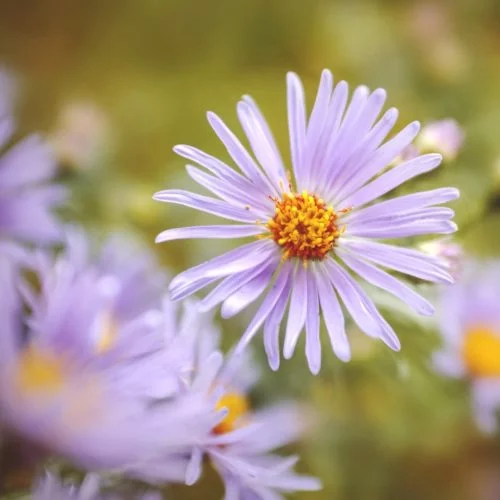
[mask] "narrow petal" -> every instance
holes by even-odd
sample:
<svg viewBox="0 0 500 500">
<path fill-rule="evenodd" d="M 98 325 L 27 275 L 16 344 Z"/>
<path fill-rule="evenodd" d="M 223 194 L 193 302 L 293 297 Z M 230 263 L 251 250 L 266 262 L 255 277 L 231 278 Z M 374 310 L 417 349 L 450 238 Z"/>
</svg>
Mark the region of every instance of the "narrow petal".
<svg viewBox="0 0 500 500">
<path fill-rule="evenodd" d="M 348 85 L 345 81 L 341 81 L 336 85 L 332 94 L 328 110 L 328 118 L 321 135 L 320 142 L 311 165 L 317 165 L 321 172 L 322 179 L 330 169 L 329 158 L 334 148 L 337 138 L 344 113 L 348 98 Z M 319 181 L 319 176 L 316 181 Z"/>
<path fill-rule="evenodd" d="M 274 284 L 263 301 L 253 319 L 243 334 L 235 350 L 235 353 L 242 352 L 258 331 L 277 303 L 281 295 L 284 293 L 288 295 L 288 288 L 290 280 L 290 276 L 292 269 L 292 265 L 290 261 L 286 261 L 280 271 Z"/>
<path fill-rule="evenodd" d="M 194 447 L 191 456 L 186 472 L 186 480 L 185 478 L 186 485 L 190 486 L 196 483 L 201 475 L 202 467 L 203 452 L 201 448 L 197 447 Z"/>
<path fill-rule="evenodd" d="M 279 367 L 280 361 L 279 338 L 280 328 L 288 301 L 289 297 L 288 293 L 283 292 L 278 299 L 276 304 L 266 320 L 264 326 L 264 345 L 269 364 L 272 370 L 277 371 Z"/>
<path fill-rule="evenodd" d="M 295 73 L 288 72 L 287 77 L 287 103 L 291 158 L 297 186 L 303 185 L 302 181 L 303 169 L 303 157 L 306 133 L 306 116 L 304 92 L 301 81 Z"/>
<path fill-rule="evenodd" d="M 253 279 L 258 275 L 262 273 L 262 269 L 258 266 L 255 267 L 243 272 L 230 275 L 219 283 L 199 304 L 199 309 L 202 311 L 207 311 L 211 309 L 227 299 L 230 296 L 236 292 L 243 286 Z M 271 264 L 274 269 L 279 265 L 279 256 Z"/>
<path fill-rule="evenodd" d="M 191 388 L 193 393 L 198 392 L 203 394 L 208 392 L 212 386 L 217 375 L 222 367 L 224 360 L 223 355 L 217 351 L 211 354 L 207 359 L 203 360 L 197 375 L 194 380 Z"/>
<path fill-rule="evenodd" d="M 173 148 L 175 153 L 202 166 L 218 177 L 227 181 L 241 190 L 245 192 L 250 196 L 257 198 L 262 197 L 262 191 L 246 177 L 237 173 L 234 169 L 218 159 L 194 147 L 186 145 L 178 145 Z"/>
<path fill-rule="evenodd" d="M 452 219 L 455 214 L 453 210 L 447 207 L 428 207 L 396 212 L 390 211 L 381 212 L 373 214 L 373 213 L 361 211 L 350 216 L 343 218 L 342 222 L 349 226 L 349 229 L 356 227 L 374 228 L 385 227 L 392 225 L 401 225 L 399 224 L 418 222 L 428 220 L 440 220 L 444 221 Z"/>
<path fill-rule="evenodd" d="M 365 259 L 387 268 L 425 280 L 438 283 L 450 284 L 455 281 L 448 272 L 446 264 L 435 258 L 414 250 L 394 246 L 377 242 L 358 240 L 354 240 L 342 239 L 339 244 L 360 258 Z"/>
<path fill-rule="evenodd" d="M 207 115 L 208 120 L 213 129 L 227 150 L 229 154 L 244 174 L 269 195 L 277 194 L 277 193 L 268 179 L 238 139 L 224 123 L 215 113 L 209 112 Z"/>
<path fill-rule="evenodd" d="M 252 225 L 213 225 L 211 226 L 196 226 L 181 228 L 170 229 L 162 232 L 156 237 L 155 242 L 158 243 L 182 239 L 205 238 L 219 238 L 226 239 L 241 238 L 258 235 L 268 231 L 264 226 Z"/>
<path fill-rule="evenodd" d="M 303 266 L 299 264 L 296 270 L 295 275 L 292 279 L 292 287 L 289 312 L 287 325 L 283 349 L 283 354 L 286 359 L 290 359 L 294 351 L 300 334 L 304 326 L 306 318 L 308 305 L 307 284 L 307 271 Z"/>
<path fill-rule="evenodd" d="M 336 189 L 335 196 L 336 200 L 342 199 L 350 195 L 362 186 L 389 164 L 400 154 L 402 150 L 412 142 L 420 129 L 420 124 L 417 122 L 413 122 L 406 127 L 395 136 L 383 145 L 354 173 L 352 177 Z"/>
<path fill-rule="evenodd" d="M 235 315 L 252 303 L 262 294 L 269 284 L 279 261 L 275 265 L 269 266 L 265 268 L 254 278 L 250 280 L 224 301 L 221 308 L 221 316 L 226 319 Z"/>
<path fill-rule="evenodd" d="M 318 292 L 315 279 L 313 272 L 307 272 L 307 300 L 306 333 L 306 355 L 310 371 L 315 375 L 319 373 L 321 366 L 321 354 L 320 331 L 319 303 Z"/>
<path fill-rule="evenodd" d="M 396 278 L 368 263 L 344 251 L 339 249 L 337 253 L 350 268 L 366 281 L 394 295 L 403 301 L 418 313 L 424 315 L 432 315 L 436 309 L 425 299 L 409 287 Z"/>
<path fill-rule="evenodd" d="M 329 102 L 331 97 L 333 85 L 333 76 L 329 70 L 323 70 L 319 85 L 315 103 L 307 127 L 303 157 L 303 161 L 305 166 L 304 173 L 303 186 L 299 186 L 297 190 L 312 188 L 310 181 L 318 172 L 317 166 L 312 162 L 316 154 L 316 150 L 319 145 L 322 132 L 327 121 L 328 115 Z M 317 184 L 314 181 L 313 185 Z"/>
<path fill-rule="evenodd" d="M 154 194 L 153 199 L 159 201 L 177 204 L 185 206 L 221 217 L 232 220 L 250 223 L 254 223 L 259 217 L 258 213 L 253 213 L 251 206 L 246 209 L 233 206 L 225 202 L 213 198 L 182 190 L 164 190 Z"/>
<path fill-rule="evenodd" d="M 178 300 L 183 293 L 184 289 L 192 287 L 194 283 L 210 279 L 216 279 L 253 268 L 261 264 L 271 257 L 273 253 L 276 253 L 276 246 L 273 242 L 265 240 L 260 240 L 242 246 L 216 257 L 177 275 L 171 282 L 169 287 L 169 291 L 173 300 Z"/>
<path fill-rule="evenodd" d="M 369 89 L 365 86 L 356 87 L 352 100 L 342 124 L 335 146 L 331 152 L 328 160 L 330 167 L 324 180 L 323 185 L 325 192 L 330 192 L 345 169 L 347 160 L 353 156 L 363 142 L 359 139 L 365 137 L 373 122 L 380 111 L 384 103 L 386 94 L 382 89 L 378 89 L 370 96 Z"/>
<path fill-rule="evenodd" d="M 369 89 L 365 86 L 360 86 L 355 89 L 351 100 L 334 141 L 329 144 L 330 150 L 327 154 L 326 165 L 325 169 L 328 173 L 325 182 L 329 179 L 331 175 L 335 175 L 338 171 L 338 166 L 341 158 L 347 155 L 354 140 L 355 127 L 357 120 L 366 104 L 369 94 Z"/>
<path fill-rule="evenodd" d="M 187 164 L 186 169 L 189 176 L 196 182 L 206 189 L 231 205 L 245 209 L 251 208 L 253 213 L 266 220 L 268 213 L 272 210 L 269 206 L 269 198 L 262 194 L 259 197 L 251 196 L 244 190 L 240 189 L 235 185 L 224 179 L 220 179 L 204 172 L 196 167 Z"/>
<path fill-rule="evenodd" d="M 322 264 L 317 266 L 314 273 L 322 312 L 324 320 L 329 336 L 332 349 L 336 356 L 345 363 L 351 359 L 351 351 L 345 328 L 345 321 L 344 316 L 335 292 L 329 280 L 326 275 L 326 271 Z"/>
<path fill-rule="evenodd" d="M 33 189 L 27 190 L 0 198 L 0 233 L 27 242 L 35 242 L 41 245 L 52 244 L 59 242 L 63 239 L 61 224 L 50 210 L 58 204 L 64 192 L 59 186 L 44 186 Z"/>
<path fill-rule="evenodd" d="M 396 224 L 389 225 L 388 227 L 370 227 L 367 225 L 354 227 L 349 230 L 349 235 L 360 237 L 380 239 L 389 239 L 400 238 L 428 234 L 450 234 L 457 231 L 457 225 L 451 221 L 435 220 L 431 219 L 408 223 Z"/>
<path fill-rule="evenodd" d="M 337 207 L 341 204 L 336 194 L 364 165 L 368 159 L 372 157 L 393 128 L 400 114 L 396 108 L 390 108 L 375 125 L 352 151 L 350 155 L 338 168 L 336 172 L 330 172 L 327 180 L 324 184 L 324 192 L 330 195 L 326 199 L 331 200 Z"/>
<path fill-rule="evenodd" d="M 400 345 L 399 340 L 390 326 L 381 316 L 373 302 L 355 281 L 351 278 L 347 272 L 332 259 L 328 259 L 325 263 L 325 267 L 327 270 L 332 283 L 339 294 L 354 320 L 358 325 L 367 335 L 381 339 L 392 349 L 396 351 L 400 349 Z"/>
<path fill-rule="evenodd" d="M 394 214 L 400 212 L 413 211 L 434 205 L 439 205 L 459 198 L 459 191 L 454 188 L 440 188 L 432 190 L 419 192 L 394 198 L 375 204 L 363 209 L 354 211 L 343 219 L 342 222 L 348 223 L 349 221 L 373 218 L 379 216 L 389 214 Z"/>
<path fill-rule="evenodd" d="M 282 159 L 271 132 L 263 116 L 254 101 L 247 95 L 243 100 L 238 103 L 237 110 L 240 122 L 246 134 L 256 158 L 263 167 L 265 172 L 271 179 L 276 189 L 280 191 L 280 185 L 286 181 L 286 175 L 284 165 Z"/>
<path fill-rule="evenodd" d="M 53 156 L 49 147 L 43 142 L 39 136 L 32 135 L 11 147 L 3 156 L 0 160 L 0 184 L 3 189 L 9 189 L 18 188 L 25 185 L 31 185 L 48 180 L 55 174 L 56 166 Z"/>
<path fill-rule="evenodd" d="M 417 176 L 431 171 L 441 164 L 442 156 L 438 154 L 426 154 L 405 162 L 391 169 L 343 200 L 339 200 L 340 206 L 358 207 L 370 202 L 378 198 L 407 181 Z"/>
</svg>

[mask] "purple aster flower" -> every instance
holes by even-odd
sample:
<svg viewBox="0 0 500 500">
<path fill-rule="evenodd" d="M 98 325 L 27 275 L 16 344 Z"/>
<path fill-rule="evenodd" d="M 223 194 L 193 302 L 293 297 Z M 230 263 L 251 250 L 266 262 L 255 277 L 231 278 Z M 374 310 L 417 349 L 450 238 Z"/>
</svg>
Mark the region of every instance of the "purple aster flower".
<svg viewBox="0 0 500 500">
<path fill-rule="evenodd" d="M 217 115 L 209 113 L 207 119 L 240 171 L 193 147 L 183 145 L 173 148 L 178 154 L 202 166 L 205 170 L 190 165 L 186 168 L 192 178 L 217 197 L 211 197 L 180 190 L 168 190 L 157 193 L 154 199 L 183 205 L 216 215 L 241 224 L 190 227 L 166 230 L 157 237 L 157 242 L 186 238 L 234 238 L 255 237 L 253 241 L 179 274 L 170 284 L 170 296 L 177 301 L 215 283 L 221 281 L 200 303 L 204 310 L 220 305 L 223 318 L 233 316 L 265 293 L 262 303 L 243 335 L 239 347 L 240 352 L 262 327 L 270 367 L 279 368 L 279 327 L 290 304 L 282 353 L 286 359 L 292 356 L 302 329 L 306 329 L 306 354 L 311 372 L 318 373 L 321 364 L 320 329 L 320 311 L 327 329 L 334 353 L 342 360 L 350 359 L 350 348 L 345 332 L 341 302 L 358 325 L 368 336 L 381 339 L 394 350 L 400 349 L 399 340 L 367 294 L 353 278 L 350 271 L 369 283 L 397 296 L 419 313 L 428 315 L 434 312 L 432 305 L 407 285 L 380 268 L 385 268 L 432 282 L 449 283 L 453 281 L 442 261 L 417 251 L 377 241 L 429 234 L 448 234 L 456 230 L 451 209 L 438 206 L 459 197 L 457 189 L 443 188 L 376 202 L 379 198 L 407 180 L 436 168 L 442 159 L 438 153 L 419 156 L 377 176 L 418 135 L 419 123 L 413 122 L 384 143 L 397 120 L 398 112 L 392 107 L 377 121 L 387 95 L 381 88 L 371 92 L 365 86 L 357 87 L 348 103 L 348 85 L 343 81 L 334 86 L 331 72 L 324 70 L 312 112 L 307 121 L 302 86 L 296 74 L 288 74 L 288 116 L 293 176 L 289 175 L 267 124 L 255 102 L 247 95 L 237 104 L 237 113 L 254 155 L 250 154 Z"/>
<path fill-rule="evenodd" d="M 312 491 L 320 489 L 321 485 L 316 478 L 296 474 L 292 469 L 298 460 L 296 456 L 284 458 L 274 453 L 276 449 L 297 440 L 305 430 L 305 416 L 294 403 L 284 402 L 260 411 L 251 411 L 248 393 L 259 378 L 259 371 L 247 351 L 240 355 L 230 355 L 225 361 L 219 350 L 219 333 L 206 313 L 200 313 L 195 303 L 188 303 L 181 319 L 177 319 L 175 308 L 171 302 L 165 310 L 165 322 L 175 334 L 171 336 L 169 351 L 173 343 L 177 345 L 176 356 L 181 362 L 179 391 L 192 393 L 202 397 L 218 411 L 222 417 L 213 427 L 211 432 L 197 442 L 191 453 L 191 459 L 186 476 L 186 484 L 192 484 L 197 481 L 202 471 L 203 456 L 207 456 L 223 479 L 228 499 L 254 500 L 272 498 L 282 498 L 281 493 L 297 491 Z"/>
<path fill-rule="evenodd" d="M 452 119 L 445 119 L 429 123 L 424 126 L 416 140 L 416 144 L 421 152 L 436 151 L 442 154 L 443 158 L 449 162 L 455 159 L 462 147 L 465 136 L 464 132 L 456 120 Z"/>
<path fill-rule="evenodd" d="M 110 307 L 110 314 L 115 322 L 125 322 L 133 319 L 148 309 L 160 309 L 162 301 L 162 296 L 166 281 L 166 275 L 160 268 L 153 254 L 130 236 L 124 233 L 116 233 L 110 236 L 102 245 L 100 250 L 94 255 L 84 232 L 72 228 L 67 235 L 66 241 L 71 262 L 80 269 L 87 269 L 92 266 L 99 277 L 108 281 L 115 289 Z"/>
<path fill-rule="evenodd" d="M 188 461 L 187 450 L 209 433 L 220 417 L 205 400 L 188 394 L 167 398 L 161 393 L 164 374 L 167 378 L 171 371 L 164 366 L 163 333 L 159 330 L 161 311 L 149 310 L 130 320 L 114 322 L 110 314 L 119 286 L 112 276 L 100 276 L 94 267 L 82 269 L 80 255 L 70 245 L 70 251 L 54 261 L 45 254 L 35 255 L 33 268 L 39 287 L 33 289 L 16 275 L 16 270 L 5 261 L 0 262 L 0 284 L 1 292 L 0 321 L 3 327 L 0 343 L 0 419 L 13 430 L 32 441 L 86 469 L 120 472 L 149 481 L 183 480 Z M 25 302 L 31 312 L 24 327 L 21 322 L 21 299 L 15 294 L 18 288 L 22 289 Z"/>
<path fill-rule="evenodd" d="M 435 368 L 441 373 L 454 378 L 466 378 L 470 381 L 475 418 L 481 429 L 486 432 L 493 432 L 497 427 L 496 412 L 500 407 L 500 309 L 497 304 L 500 293 L 500 262 L 491 262 L 486 264 L 469 263 L 457 284 L 443 291 L 440 303 L 440 329 L 443 341 L 442 351 L 436 352 L 433 359 Z"/>
<path fill-rule="evenodd" d="M 8 238 L 30 243 L 43 244 L 49 244 L 59 241 L 62 235 L 59 225 L 51 210 L 62 203 L 65 197 L 65 190 L 60 186 L 53 185 L 49 183 L 55 173 L 56 166 L 49 147 L 43 142 L 39 136 L 33 135 L 13 146 L 0 158 L 0 239 Z M 0 73 L 0 147 L 5 147 L 12 136 L 14 129 L 10 106 L 12 81 L 6 73 Z"/>
</svg>

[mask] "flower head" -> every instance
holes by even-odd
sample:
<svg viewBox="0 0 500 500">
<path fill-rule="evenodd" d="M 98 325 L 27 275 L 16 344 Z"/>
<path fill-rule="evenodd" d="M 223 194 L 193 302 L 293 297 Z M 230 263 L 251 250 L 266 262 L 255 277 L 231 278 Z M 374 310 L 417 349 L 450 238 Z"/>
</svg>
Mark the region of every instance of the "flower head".
<svg viewBox="0 0 500 500">
<path fill-rule="evenodd" d="M 433 282 L 448 283 L 453 281 L 444 263 L 437 258 L 412 250 L 376 241 L 428 234 L 447 234 L 456 230 L 451 209 L 438 206 L 458 197 L 457 189 L 445 188 L 402 196 L 379 202 L 375 201 L 407 180 L 436 168 L 442 159 L 437 153 L 418 156 L 378 176 L 415 138 L 420 126 L 415 121 L 384 143 L 399 114 L 393 107 L 377 121 L 387 95 L 381 88 L 371 92 L 364 86 L 356 88 L 349 104 L 347 83 L 341 81 L 334 87 L 331 72 L 324 70 L 311 116 L 306 118 L 303 89 L 297 75 L 288 74 L 288 116 L 293 180 L 284 164 L 266 121 L 254 101 L 246 95 L 237 105 L 237 113 L 252 150 L 253 157 L 217 115 L 209 112 L 208 121 L 240 171 L 193 147 L 183 145 L 173 148 L 178 154 L 200 165 L 203 169 L 189 165 L 186 170 L 193 179 L 216 196 L 210 197 L 179 190 L 168 190 L 157 193 L 154 199 L 183 205 L 216 215 L 241 224 L 190 227 L 166 230 L 157 237 L 158 242 L 187 238 L 235 238 L 252 237 L 256 240 L 181 273 L 170 284 L 170 294 L 176 301 L 221 281 L 201 302 L 202 309 L 207 310 L 220 304 L 223 317 L 233 316 L 265 293 L 259 309 L 244 333 L 238 349 L 242 350 L 263 326 L 264 342 L 271 367 L 277 370 L 280 359 L 278 341 L 279 329 L 288 306 L 289 310 L 283 349 L 285 359 L 292 356 L 302 329 L 306 329 L 306 353 L 311 372 L 318 373 L 322 362 L 319 336 L 321 311 L 335 353 L 342 360 L 350 360 L 350 348 L 345 332 L 341 301 L 361 329 L 370 336 L 381 339 L 394 350 L 400 349 L 399 340 L 367 294 L 352 277 L 350 270 L 367 282 L 396 295 L 421 314 L 432 314 L 434 308 L 411 288 L 385 271 L 381 267 Z"/>
<path fill-rule="evenodd" d="M 56 128 L 52 134 L 51 142 L 59 162 L 72 168 L 90 168 L 103 156 L 110 134 L 110 127 L 108 117 L 94 102 L 76 101 L 66 104 L 61 110 Z"/>
<path fill-rule="evenodd" d="M 464 132 L 456 120 L 452 119 L 444 119 L 427 124 L 422 130 L 416 140 L 416 144 L 421 152 L 437 151 L 442 154 L 443 158 L 449 162 L 455 159 L 462 147 L 465 136 Z"/>
<path fill-rule="evenodd" d="M 179 450 L 187 450 L 213 427 L 217 414 L 204 400 L 188 395 L 171 398 L 164 387 L 173 376 L 164 359 L 164 340 L 160 327 L 161 311 L 147 308 L 131 318 L 123 316 L 115 306 L 120 295 L 121 281 L 116 276 L 99 274 L 98 266 L 82 265 L 81 245 L 70 245 L 68 251 L 55 259 L 46 254 L 35 254 L 31 271 L 39 285 L 34 287 L 19 277 L 15 268 L 4 262 L 0 269 L 1 302 L 0 319 L 5 328 L 0 337 L 0 417 L 7 425 L 26 438 L 86 469 L 118 471 L 150 481 L 178 480 L 184 477 L 187 458 Z M 23 291 L 24 305 L 31 310 L 24 329 L 21 323 L 21 301 L 15 292 L 19 288 Z"/>
<path fill-rule="evenodd" d="M 305 414 L 292 402 L 283 402 L 259 411 L 252 410 L 249 392 L 259 377 L 259 373 L 248 351 L 240 355 L 229 354 L 225 360 L 219 350 L 219 334 L 207 315 L 199 313 L 195 304 L 188 304 L 183 321 L 175 328 L 177 320 L 173 314 L 175 307 L 166 311 L 166 323 L 172 325 L 176 333 L 171 340 L 184 348 L 176 357 L 184 361 L 183 382 L 179 390 L 203 397 L 220 413 L 219 421 L 215 423 L 210 432 L 192 448 L 190 464 L 186 474 L 186 484 L 194 484 L 201 474 L 203 458 L 207 456 L 224 481 L 227 498 L 257 499 L 272 498 L 281 498 L 281 493 L 297 491 L 312 491 L 320 489 L 321 485 L 316 478 L 296 474 L 293 469 L 299 458 L 293 457 L 284 458 L 274 453 L 276 449 L 298 440 L 305 429 Z"/>
<path fill-rule="evenodd" d="M 484 431 L 491 432 L 497 428 L 495 412 L 500 406 L 500 309 L 497 304 L 500 293 L 500 263 L 493 262 L 483 265 L 469 263 L 457 284 L 442 292 L 440 307 L 440 329 L 443 340 L 443 349 L 434 355 L 434 365 L 439 372 L 451 377 L 467 378 L 471 381 L 473 404 L 476 419 L 479 425 Z"/>
<path fill-rule="evenodd" d="M 50 244 L 60 240 L 62 233 L 60 227 L 51 210 L 62 203 L 66 195 L 65 190 L 60 186 L 48 184 L 55 172 L 56 166 L 49 147 L 37 136 L 33 135 L 23 140 L 9 149 L 0 160 L 0 239 L 8 238 L 24 242 L 42 244 Z M 11 107 L 9 102 L 12 96 L 12 81 L 6 73 L 0 73 L 0 147 L 5 147 L 12 136 L 14 129 L 14 125 L 11 113 Z"/>
<path fill-rule="evenodd" d="M 441 259 L 447 264 L 450 274 L 456 279 L 459 277 L 465 262 L 465 254 L 461 245 L 448 239 L 438 239 L 424 242 L 418 246 L 423 252 Z"/>
</svg>

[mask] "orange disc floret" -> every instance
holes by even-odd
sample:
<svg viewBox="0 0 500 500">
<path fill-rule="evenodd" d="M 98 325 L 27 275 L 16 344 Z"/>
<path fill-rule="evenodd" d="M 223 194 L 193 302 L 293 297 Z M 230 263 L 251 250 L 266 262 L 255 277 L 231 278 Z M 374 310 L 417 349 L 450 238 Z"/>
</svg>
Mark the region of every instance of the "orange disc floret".
<svg viewBox="0 0 500 500">
<path fill-rule="evenodd" d="M 323 260 L 332 249 L 337 239 L 342 232 L 337 225 L 337 215 L 332 207 L 328 207 L 322 199 L 304 190 L 301 194 L 285 193 L 282 199 L 273 198 L 276 208 L 275 215 L 267 224 L 274 241 L 284 249 L 284 259 L 291 258 L 298 258 L 304 261 L 311 260 Z"/>
<path fill-rule="evenodd" d="M 212 430 L 216 434 L 224 434 L 235 430 L 242 422 L 249 410 L 249 407 L 247 399 L 244 395 L 236 392 L 229 392 L 220 398 L 216 405 L 216 409 L 219 410 L 224 408 L 228 411 L 226 417 Z"/>
</svg>

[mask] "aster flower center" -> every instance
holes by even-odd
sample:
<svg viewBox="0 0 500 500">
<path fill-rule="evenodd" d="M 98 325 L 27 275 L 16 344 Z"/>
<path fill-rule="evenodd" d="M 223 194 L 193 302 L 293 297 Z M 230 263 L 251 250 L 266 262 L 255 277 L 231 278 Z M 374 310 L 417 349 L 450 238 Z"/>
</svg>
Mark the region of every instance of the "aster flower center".
<svg viewBox="0 0 500 500">
<path fill-rule="evenodd" d="M 241 420 L 247 413 L 249 409 L 247 398 L 243 395 L 236 392 L 228 392 L 217 401 L 216 408 L 217 410 L 226 409 L 228 412 L 222 421 L 218 423 L 216 427 L 212 431 L 216 434 L 224 434 L 233 431 L 241 424 Z"/>
<path fill-rule="evenodd" d="M 500 376 L 500 335 L 489 327 L 480 326 L 470 329 L 466 334 L 462 348 L 462 356 L 465 364 L 472 375 L 481 376 Z"/>
<path fill-rule="evenodd" d="M 284 250 L 283 259 L 298 258 L 304 261 L 311 260 L 323 260 L 332 249 L 337 239 L 342 232 L 337 223 L 338 216 L 332 207 L 327 206 L 322 199 L 304 190 L 301 194 L 291 193 L 285 193 L 282 199 L 273 198 L 276 209 L 274 217 L 267 224 L 273 239 Z"/>
<path fill-rule="evenodd" d="M 65 377 L 62 359 L 49 352 L 40 350 L 30 346 L 21 353 L 16 372 L 15 382 L 19 391 L 24 394 L 53 395 L 60 391 L 64 385 Z"/>
</svg>

